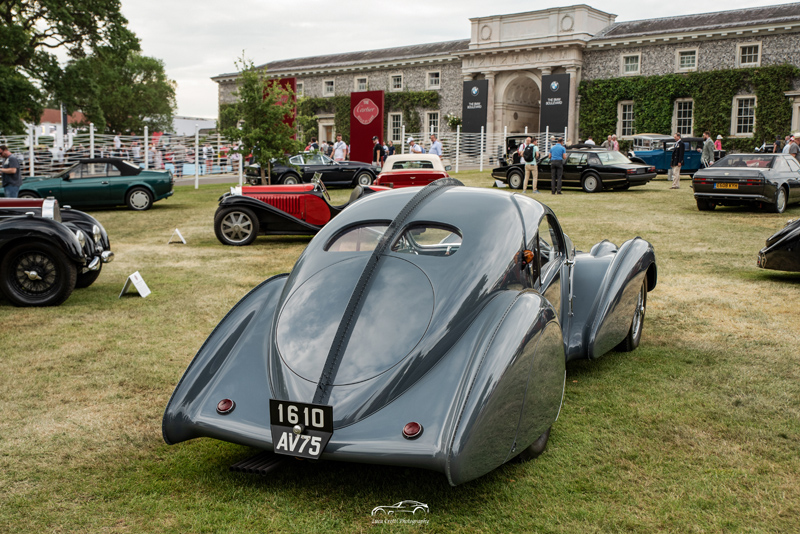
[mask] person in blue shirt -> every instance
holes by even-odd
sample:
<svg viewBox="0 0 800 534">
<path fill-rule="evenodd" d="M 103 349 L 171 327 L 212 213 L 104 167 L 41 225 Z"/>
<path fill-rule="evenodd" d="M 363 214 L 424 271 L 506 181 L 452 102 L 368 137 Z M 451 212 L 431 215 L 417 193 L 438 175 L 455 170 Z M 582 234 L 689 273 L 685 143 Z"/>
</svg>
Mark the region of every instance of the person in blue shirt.
<svg viewBox="0 0 800 534">
<path fill-rule="evenodd" d="M 566 150 L 563 143 L 564 143 L 563 138 L 559 138 L 556 143 L 551 147 L 549 152 L 551 172 L 551 194 L 562 194 L 561 190 L 563 177 L 563 166 Z"/>
</svg>

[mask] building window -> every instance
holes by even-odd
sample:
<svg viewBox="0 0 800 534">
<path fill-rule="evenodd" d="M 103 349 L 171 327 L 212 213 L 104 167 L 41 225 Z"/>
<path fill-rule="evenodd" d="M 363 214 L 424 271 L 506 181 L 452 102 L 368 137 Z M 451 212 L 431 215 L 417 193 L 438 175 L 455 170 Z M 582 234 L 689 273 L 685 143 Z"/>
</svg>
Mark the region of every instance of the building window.
<svg viewBox="0 0 800 534">
<path fill-rule="evenodd" d="M 436 134 L 438 137 L 439 131 L 439 112 L 427 112 L 427 126 L 425 134 L 429 136 L 431 134 Z"/>
<path fill-rule="evenodd" d="M 335 80 L 325 80 L 323 83 L 323 96 L 334 96 L 335 92 Z"/>
<path fill-rule="evenodd" d="M 393 142 L 402 142 L 402 113 L 389 113 L 389 124 L 390 128 L 389 137 Z"/>
<path fill-rule="evenodd" d="M 390 91 L 398 91 L 402 90 L 403 82 L 403 75 L 401 74 L 391 75 L 390 82 Z"/>
<path fill-rule="evenodd" d="M 737 56 L 737 67 L 755 67 L 760 66 L 760 43 L 744 43 L 738 45 Z"/>
<path fill-rule="evenodd" d="M 296 95 L 297 97 L 301 97 L 304 96 L 304 89 L 303 82 L 297 82 Z"/>
<path fill-rule="evenodd" d="M 427 72 L 427 89 L 439 89 L 441 80 L 440 71 L 436 71 L 432 72 Z"/>
<path fill-rule="evenodd" d="M 697 49 L 693 49 L 689 50 L 677 50 L 677 70 L 682 72 L 689 71 L 693 71 L 697 69 Z"/>
<path fill-rule="evenodd" d="M 746 95 L 734 98 L 731 135 L 749 137 L 753 135 L 755 127 L 756 96 Z"/>
<path fill-rule="evenodd" d="M 635 131 L 634 118 L 634 101 L 620 101 L 618 104 L 618 124 L 617 133 L 618 137 L 633 136 Z"/>
<path fill-rule="evenodd" d="M 359 77 L 355 79 L 355 91 L 360 92 L 367 91 L 368 87 L 368 78 L 366 77 Z"/>
<path fill-rule="evenodd" d="M 691 136 L 693 132 L 693 99 L 680 99 L 675 101 L 674 107 L 673 124 L 673 131 L 679 133 L 683 136 Z"/>
<path fill-rule="evenodd" d="M 639 75 L 641 71 L 640 68 L 641 58 L 641 54 L 637 54 L 633 55 L 626 55 L 622 56 L 622 75 Z"/>
</svg>

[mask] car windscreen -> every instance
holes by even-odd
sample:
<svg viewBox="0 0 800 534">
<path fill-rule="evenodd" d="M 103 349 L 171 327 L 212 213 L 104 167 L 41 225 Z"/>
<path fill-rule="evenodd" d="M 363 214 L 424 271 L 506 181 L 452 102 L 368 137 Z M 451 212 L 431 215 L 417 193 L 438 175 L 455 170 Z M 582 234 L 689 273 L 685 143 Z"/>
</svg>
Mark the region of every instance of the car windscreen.
<svg viewBox="0 0 800 534">
<path fill-rule="evenodd" d="M 730 155 L 723 158 L 714 163 L 712 166 L 717 167 L 740 167 L 763 168 L 771 168 L 775 157 L 770 155 L 742 154 Z"/>
<path fill-rule="evenodd" d="M 604 152 L 597 152 L 597 155 L 600 160 L 602 164 L 606 165 L 623 164 L 630 164 L 631 162 L 627 157 L 619 152 L 615 151 L 608 151 Z"/>
</svg>

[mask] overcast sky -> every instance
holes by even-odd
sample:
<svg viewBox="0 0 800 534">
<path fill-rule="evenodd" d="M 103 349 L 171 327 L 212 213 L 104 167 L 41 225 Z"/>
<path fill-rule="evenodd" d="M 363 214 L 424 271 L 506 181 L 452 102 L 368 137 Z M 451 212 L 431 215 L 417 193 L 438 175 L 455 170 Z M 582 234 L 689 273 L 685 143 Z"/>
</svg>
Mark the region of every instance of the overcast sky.
<svg viewBox="0 0 800 534">
<path fill-rule="evenodd" d="M 528 2 L 505 0 L 439 0 L 424 2 L 345 0 L 322 1 L 318 0 L 235 0 L 211 2 L 199 2 L 195 0 L 122 0 L 122 10 L 129 21 L 129 26 L 140 39 L 144 54 L 164 60 L 168 76 L 177 83 L 178 115 L 215 118 L 217 114 L 217 84 L 209 79 L 214 75 L 237 71 L 235 61 L 243 55 L 258 65 L 275 60 L 470 38 L 470 18 L 537 10 L 564 5 L 554 1 Z M 662 0 L 595 0 L 587 4 L 594 8 L 617 15 L 617 22 L 777 4 L 773 1 L 731 0 L 724 2 L 666 2 Z"/>
</svg>

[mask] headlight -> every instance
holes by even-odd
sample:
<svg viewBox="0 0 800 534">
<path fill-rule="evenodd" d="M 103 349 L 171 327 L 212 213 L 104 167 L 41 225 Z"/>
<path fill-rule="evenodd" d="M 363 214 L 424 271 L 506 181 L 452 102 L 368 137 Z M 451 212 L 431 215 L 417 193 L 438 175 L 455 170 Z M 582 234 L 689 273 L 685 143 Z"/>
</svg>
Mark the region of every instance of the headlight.
<svg viewBox="0 0 800 534">
<path fill-rule="evenodd" d="M 101 237 L 101 233 L 100 229 L 97 225 L 93 225 L 92 230 L 94 243 L 96 244 L 100 242 Z"/>
<path fill-rule="evenodd" d="M 75 234 L 82 249 L 83 248 L 85 247 L 86 241 L 85 234 L 80 230 L 75 230 Z"/>
</svg>

